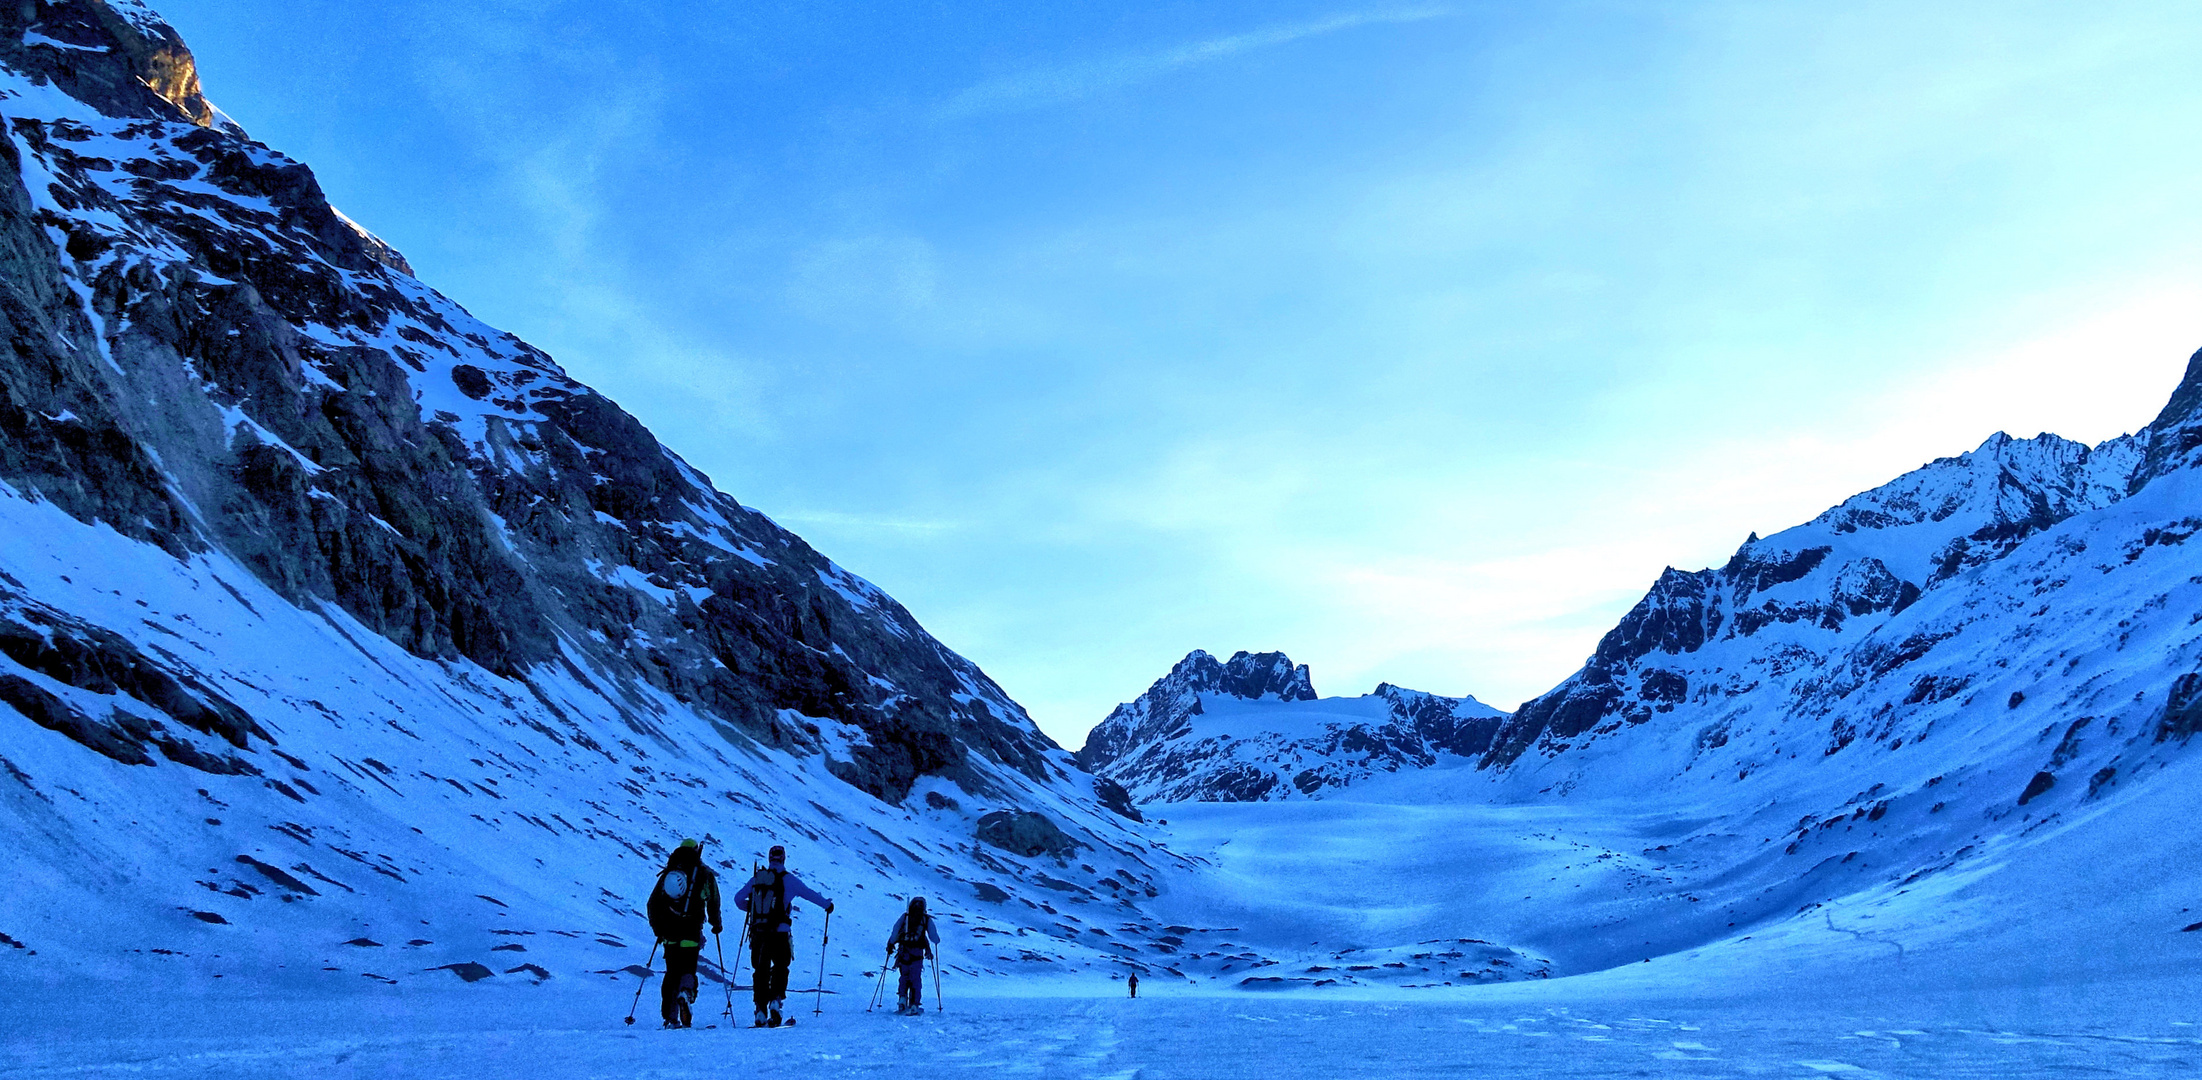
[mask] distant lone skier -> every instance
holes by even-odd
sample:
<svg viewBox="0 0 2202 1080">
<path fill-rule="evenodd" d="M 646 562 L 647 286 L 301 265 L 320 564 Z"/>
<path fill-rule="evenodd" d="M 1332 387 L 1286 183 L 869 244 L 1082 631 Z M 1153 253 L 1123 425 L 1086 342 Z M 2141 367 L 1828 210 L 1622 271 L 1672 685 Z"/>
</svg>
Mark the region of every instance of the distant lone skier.
<svg viewBox="0 0 2202 1080">
<path fill-rule="evenodd" d="M 719 933 L 722 924 L 720 894 L 714 873 L 702 863 L 700 846 L 695 839 L 683 839 L 669 857 L 647 902 L 647 915 L 654 934 L 662 945 L 666 967 L 661 992 L 661 1014 L 666 1028 L 691 1027 L 691 1007 L 697 995 L 697 965 L 703 942 L 703 926 L 708 919 L 713 934 Z"/>
<path fill-rule="evenodd" d="M 793 898 L 802 897 L 832 913 L 834 902 L 809 888 L 785 868 L 785 848 L 776 844 L 770 849 L 768 866 L 760 870 L 733 897 L 737 908 L 748 913 L 748 930 L 752 948 L 755 1026 L 781 1026 L 792 947 Z"/>
<path fill-rule="evenodd" d="M 1128 978 L 1129 996 L 1134 999 L 1138 998 L 1139 978 L 1136 972 L 1129 974 Z"/>
<path fill-rule="evenodd" d="M 905 913 L 898 917 L 888 940 L 887 949 L 899 973 L 897 1014 L 915 1015 L 923 1012 L 922 991 L 925 960 L 934 955 L 932 947 L 940 941 L 937 929 L 927 912 L 925 897 L 912 897 Z"/>
</svg>

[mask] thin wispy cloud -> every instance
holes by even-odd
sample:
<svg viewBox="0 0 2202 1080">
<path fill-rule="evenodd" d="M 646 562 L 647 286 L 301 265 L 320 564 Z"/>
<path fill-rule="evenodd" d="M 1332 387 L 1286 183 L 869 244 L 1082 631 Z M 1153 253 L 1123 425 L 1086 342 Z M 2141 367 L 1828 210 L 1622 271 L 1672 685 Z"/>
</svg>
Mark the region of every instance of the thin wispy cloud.
<svg viewBox="0 0 2202 1080">
<path fill-rule="evenodd" d="M 850 513 L 830 510 L 796 510 L 775 510 L 769 515 L 781 524 L 808 527 L 822 526 L 845 532 L 926 535 L 950 532 L 961 528 L 957 522 Z"/>
<path fill-rule="evenodd" d="M 934 114 L 941 120 L 956 120 L 989 113 L 1041 108 L 1071 102 L 1155 78 L 1182 68 L 1219 61 L 1257 50 L 1371 25 L 1413 23 L 1442 17 L 1451 13 L 1445 6 L 1420 7 L 1340 14 L 1316 20 L 1279 25 L 1148 52 L 1123 53 L 1093 60 L 1043 67 L 980 82 L 952 96 Z"/>
</svg>

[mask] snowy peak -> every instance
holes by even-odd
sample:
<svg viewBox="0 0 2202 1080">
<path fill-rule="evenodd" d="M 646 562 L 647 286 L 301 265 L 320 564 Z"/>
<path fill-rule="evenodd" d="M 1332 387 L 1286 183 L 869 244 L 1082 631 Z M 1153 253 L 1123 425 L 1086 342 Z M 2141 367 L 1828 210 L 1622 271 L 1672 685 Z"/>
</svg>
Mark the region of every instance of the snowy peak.
<svg viewBox="0 0 2202 1080">
<path fill-rule="evenodd" d="M 2114 592 L 2092 582 L 2140 560 L 2144 550 L 2193 533 L 2192 517 L 2159 507 L 2176 494 L 2135 504 L 2136 494 L 2202 459 L 2202 354 L 2196 354 L 2171 402 L 2149 428 L 2093 447 L 2047 434 L 2023 441 L 1998 432 L 1969 453 L 1938 460 L 1846 501 L 1805 524 L 1764 539 L 1753 535 L 1724 566 L 1690 573 L 1669 568 L 1601 643 L 1584 667 L 1552 691 L 1525 704 L 1498 735 L 1484 765 L 1510 767 L 1533 749 L 1554 760 L 1587 746 L 1674 713 L 1673 724 L 1703 723 L 1708 710 L 1725 718 L 1702 733 L 1703 744 L 1723 745 L 1735 716 L 1758 709 L 1830 721 L 1826 753 L 1834 753 L 1870 728 L 1886 743 L 1902 745 L 1896 725 L 1820 717 L 1827 708 L 1803 709 L 1799 703 L 1826 695 L 1848 697 L 1880 679 L 1899 679 L 1901 689 L 1885 716 L 1950 697 L 1985 672 L 1926 670 L 1951 651 L 1935 647 L 1969 625 L 1974 633 L 2039 634 L 2024 618 L 1972 616 L 1944 626 L 1924 609 L 1983 609 L 2017 602 L 1988 590 L 1998 568 L 2076 558 L 2104 540 L 2086 538 L 2099 522 L 2153 514 L 2164 518 L 2119 545 L 2130 553 L 2078 577 L 2059 571 L 2025 583 L 2026 593 L 2045 597 L 2076 582 Z M 2010 664 L 2009 656 L 1974 657 L 1964 665 Z M 2057 605 L 2034 604 L 2039 617 Z M 2133 622 L 2160 620 L 2139 612 Z"/>
<path fill-rule="evenodd" d="M 2202 466 L 2202 418 L 2202 350 L 2191 356 L 2182 380 L 2162 411 L 2143 433 L 2146 439 L 2144 459 L 2131 480 L 2131 489 L 2137 490 L 2152 479 L 2180 469 Z"/>
<path fill-rule="evenodd" d="M 1314 700 L 1316 696 L 1306 665 L 1296 665 L 1282 652 L 1252 653 L 1240 650 L 1227 662 L 1220 662 L 1204 650 L 1195 649 L 1132 702 L 1121 704 L 1089 736 L 1077 759 L 1087 770 L 1101 773 L 1132 746 L 1187 735 L 1189 718 L 1202 712 L 1201 695 L 1252 701 L 1267 699 L 1282 701 Z"/>
<path fill-rule="evenodd" d="M 1317 698 L 1305 665 L 1295 666 L 1283 653 L 1237 653 L 1225 664 L 1196 649 L 1138 699 L 1117 707 L 1089 736 L 1079 763 L 1128 790 L 1137 801 L 1263 801 L 1319 794 L 1377 774 L 1431 766 L 1447 755 L 1466 757 L 1483 753 L 1504 714 L 1469 697 L 1453 698 L 1384 684 L 1362 698 Z"/>
<path fill-rule="evenodd" d="M 1314 700 L 1316 696 L 1306 665 L 1296 665 L 1282 652 L 1251 653 L 1243 650 L 1233 654 L 1230 660 L 1220 663 L 1203 650 L 1194 650 L 1149 690 L 1148 694 L 1214 693 L 1249 701 L 1268 699 L 1287 701 Z"/>
<path fill-rule="evenodd" d="M 33 0 L 0 6 L 0 64 L 49 85 L 108 116 L 182 121 L 200 126 L 228 126 L 202 92 L 194 58 L 174 28 L 137 0 Z"/>
<path fill-rule="evenodd" d="M 1371 696 L 1387 700 L 1393 717 L 1409 726 L 1433 753 L 1444 753 L 1462 757 L 1473 757 L 1486 751 L 1500 721 L 1507 716 L 1505 712 L 1484 704 L 1471 695 L 1452 697 L 1380 683 Z"/>
<path fill-rule="evenodd" d="M 1792 546 L 1823 535 L 1881 534 L 1866 542 L 1893 555 L 1898 563 L 1910 563 L 1924 546 L 1933 566 L 1917 577 L 1924 585 L 2003 556 L 2025 539 L 2077 513 L 2106 507 L 2124 497 L 2143 452 L 2140 440 L 2128 435 L 2094 447 L 2048 434 L 2019 441 L 1999 431 L 1973 452 L 1938 460 L 1878 488 L 1849 499 L 1805 525 L 1781 535 Z M 1755 538 L 1737 554 L 1742 559 L 1756 544 Z"/>
</svg>

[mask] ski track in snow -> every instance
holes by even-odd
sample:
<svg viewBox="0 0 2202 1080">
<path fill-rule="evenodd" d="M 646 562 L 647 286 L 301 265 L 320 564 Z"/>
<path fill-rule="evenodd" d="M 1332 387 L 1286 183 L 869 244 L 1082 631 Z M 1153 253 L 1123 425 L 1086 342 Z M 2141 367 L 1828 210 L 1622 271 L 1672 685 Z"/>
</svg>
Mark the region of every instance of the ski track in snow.
<svg viewBox="0 0 2202 1080">
<path fill-rule="evenodd" d="M 2186 985 L 2142 986 L 2042 1000 L 2038 988 L 2013 997 L 1930 997 L 1813 1008 L 1792 997 L 1714 1003 L 1591 998 L 1551 985 L 1440 1001 L 1203 995 L 1150 998 L 1032 997 L 949 999 L 949 1011 L 903 1019 L 836 1000 L 828 1013 L 780 1031 L 721 1026 L 673 1032 L 620 1025 L 629 983 L 546 997 L 518 991 L 492 1003 L 472 994 L 389 994 L 373 998 L 140 1002 L 117 1011 L 11 1009 L 0 1074 L 25 1077 L 468 1077 L 704 1077 L 742 1070 L 805 1076 L 1172 1078 L 1259 1076 L 1392 1077 L 1817 1076 L 1932 1078 L 2191 1075 L 2202 1066 L 2202 1029 L 2160 1007 L 2167 995 L 2191 1002 Z"/>
</svg>

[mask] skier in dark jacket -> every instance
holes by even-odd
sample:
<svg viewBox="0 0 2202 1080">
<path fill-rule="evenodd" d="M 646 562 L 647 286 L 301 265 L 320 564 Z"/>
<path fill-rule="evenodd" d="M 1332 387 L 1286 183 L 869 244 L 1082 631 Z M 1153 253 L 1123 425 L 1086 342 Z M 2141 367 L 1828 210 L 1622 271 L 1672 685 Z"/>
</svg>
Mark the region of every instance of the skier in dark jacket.
<svg viewBox="0 0 2202 1080">
<path fill-rule="evenodd" d="M 919 896 L 911 899 L 905 913 L 897 919 L 887 943 L 887 949 L 899 973 L 898 986 L 898 1014 L 911 1016 L 922 1012 L 922 989 L 925 960 L 934 955 L 933 947 L 940 939 L 937 929 L 927 912 L 925 897 Z"/>
<path fill-rule="evenodd" d="M 1137 972 L 1129 973 L 1128 979 L 1129 997 L 1134 998 L 1138 997 L 1139 978 Z"/>
<path fill-rule="evenodd" d="M 752 948 L 755 1025 L 780 1027 L 792 951 L 793 898 L 802 897 L 832 913 L 834 902 L 809 888 L 785 868 L 785 848 L 776 844 L 770 849 L 769 864 L 738 891 L 734 898 L 737 908 L 748 913 L 748 931 Z"/>
<path fill-rule="evenodd" d="M 663 947 L 666 966 L 661 992 L 661 1012 L 666 1028 L 691 1026 L 691 1007 L 697 995 L 697 963 L 703 943 L 703 926 L 708 921 L 713 935 L 719 933 L 722 923 L 719 890 L 714 873 L 702 863 L 700 845 L 694 839 L 684 839 L 669 857 L 647 902 L 647 913 L 653 932 Z"/>
</svg>

